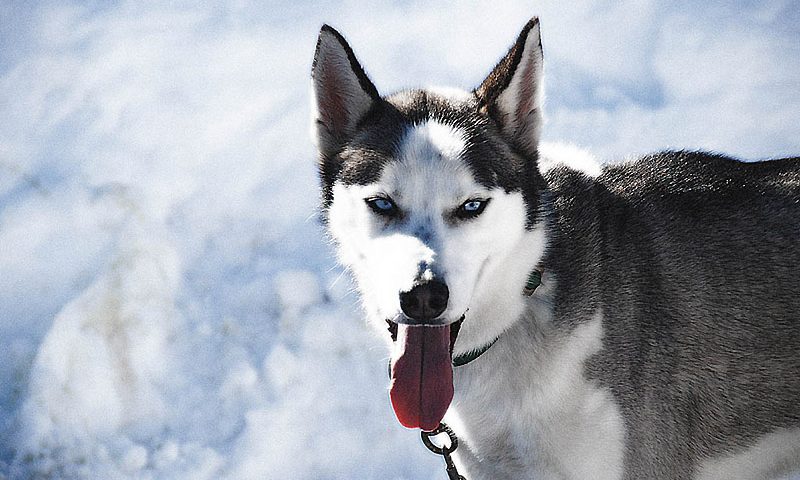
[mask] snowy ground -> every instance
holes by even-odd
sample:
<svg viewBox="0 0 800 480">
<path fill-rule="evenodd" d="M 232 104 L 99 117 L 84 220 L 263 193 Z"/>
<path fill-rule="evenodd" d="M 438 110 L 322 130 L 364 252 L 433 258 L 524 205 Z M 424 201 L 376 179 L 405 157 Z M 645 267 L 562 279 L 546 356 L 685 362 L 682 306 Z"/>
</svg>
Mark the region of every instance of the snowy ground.
<svg viewBox="0 0 800 480">
<path fill-rule="evenodd" d="M 530 15 L 541 16 L 547 66 L 547 138 L 572 141 L 608 159 L 664 147 L 706 148 L 754 159 L 800 153 L 800 7 L 795 0 L 724 2 L 575 1 L 533 2 L 448 2 L 432 6 L 418 2 L 316 2 L 312 3 L 186 2 L 2 2 L 0 9 L 0 285 L 0 479 L 208 479 L 443 478 L 438 459 L 423 450 L 415 434 L 396 423 L 386 395 L 386 351 L 364 325 L 347 278 L 336 268 L 315 216 L 317 197 L 313 150 L 308 137 L 308 74 L 318 27 L 325 21 L 343 30 L 383 93 L 411 85 L 475 86 L 506 49 Z"/>
</svg>

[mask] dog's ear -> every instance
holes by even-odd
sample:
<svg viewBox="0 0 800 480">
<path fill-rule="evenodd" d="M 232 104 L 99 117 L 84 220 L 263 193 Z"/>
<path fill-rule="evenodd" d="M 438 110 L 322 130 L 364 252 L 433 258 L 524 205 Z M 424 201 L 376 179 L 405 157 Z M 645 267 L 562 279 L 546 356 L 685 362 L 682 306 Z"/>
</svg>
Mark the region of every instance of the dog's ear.
<svg viewBox="0 0 800 480">
<path fill-rule="evenodd" d="M 335 154 L 354 133 L 357 124 L 380 98 L 376 88 L 369 79 L 342 35 L 330 26 L 324 25 L 321 29 L 318 39 L 312 69 L 312 76 L 314 92 L 312 110 L 317 146 L 321 154 L 327 158 Z"/>
<path fill-rule="evenodd" d="M 526 154 L 535 158 L 542 120 L 542 79 L 543 57 L 538 18 L 533 18 L 526 24 L 514 45 L 489 75 L 475 91 L 480 103 L 480 108 L 498 123 L 502 132 L 512 144 Z"/>
</svg>

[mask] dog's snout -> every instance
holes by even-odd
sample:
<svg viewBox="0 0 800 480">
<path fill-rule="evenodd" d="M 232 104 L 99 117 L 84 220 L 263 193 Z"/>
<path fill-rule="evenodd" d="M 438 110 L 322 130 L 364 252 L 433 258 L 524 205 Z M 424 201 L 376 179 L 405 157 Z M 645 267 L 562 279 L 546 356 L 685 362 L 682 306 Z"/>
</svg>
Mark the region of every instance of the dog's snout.
<svg viewBox="0 0 800 480">
<path fill-rule="evenodd" d="M 400 304 L 402 312 L 410 319 L 418 321 L 427 321 L 435 319 L 444 312 L 447 306 L 449 297 L 449 290 L 446 284 L 440 281 L 432 280 L 417 285 L 407 292 L 400 293 Z"/>
</svg>

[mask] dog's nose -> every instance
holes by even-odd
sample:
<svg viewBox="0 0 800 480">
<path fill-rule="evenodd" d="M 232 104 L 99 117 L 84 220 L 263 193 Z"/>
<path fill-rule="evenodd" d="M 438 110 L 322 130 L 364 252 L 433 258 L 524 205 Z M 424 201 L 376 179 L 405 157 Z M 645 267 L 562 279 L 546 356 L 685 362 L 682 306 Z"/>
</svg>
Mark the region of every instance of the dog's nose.
<svg viewBox="0 0 800 480">
<path fill-rule="evenodd" d="M 440 281 L 434 280 L 419 284 L 407 292 L 400 293 L 400 304 L 402 312 L 410 319 L 418 321 L 428 321 L 436 318 L 443 313 L 447 306 L 449 295 L 449 290 L 446 284 Z"/>
</svg>

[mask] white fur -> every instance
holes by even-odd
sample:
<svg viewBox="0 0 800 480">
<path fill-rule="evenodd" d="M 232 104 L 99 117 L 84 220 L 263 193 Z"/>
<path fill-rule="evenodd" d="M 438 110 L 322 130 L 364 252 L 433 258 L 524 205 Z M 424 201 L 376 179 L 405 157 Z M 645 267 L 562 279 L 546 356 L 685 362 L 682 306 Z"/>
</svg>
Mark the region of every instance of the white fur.
<svg viewBox="0 0 800 480">
<path fill-rule="evenodd" d="M 522 294 L 521 286 L 525 285 L 528 276 L 542 258 L 546 244 L 546 236 L 543 228 L 539 226 L 528 232 L 523 232 L 518 222 L 516 228 L 522 233 L 517 241 L 505 248 L 503 253 L 486 260 L 483 274 L 477 279 L 466 320 L 463 324 L 453 354 L 463 354 L 477 349 L 503 334 L 520 316 L 524 312 L 526 298 Z M 508 236 L 513 238 L 518 234 Z M 503 225 L 506 229 L 510 225 Z"/>
<path fill-rule="evenodd" d="M 465 148 L 465 133 L 453 127 L 434 121 L 429 121 L 411 128 L 406 134 L 400 149 L 399 159 L 405 167 L 418 168 L 435 168 L 439 166 L 439 158 L 443 158 L 449 165 L 459 163 Z"/>
<path fill-rule="evenodd" d="M 754 445 L 739 453 L 727 456 L 710 459 L 703 463 L 698 470 L 695 480 L 725 480 L 734 478 L 738 480 L 753 480 L 789 478 L 791 473 L 800 471 L 800 429 L 793 429 L 770 433 L 764 436 Z M 790 478 L 799 479 L 799 475 Z"/>
<path fill-rule="evenodd" d="M 542 231 L 525 232 L 526 209 L 521 193 L 507 193 L 500 189 L 488 189 L 476 182 L 461 157 L 465 148 L 463 132 L 436 122 L 428 122 L 408 129 L 396 160 L 386 166 L 379 182 L 366 186 L 334 185 L 334 201 L 329 212 L 330 230 L 340 247 L 340 261 L 352 269 L 360 285 L 363 301 L 368 314 L 383 328 L 385 319 L 395 318 L 400 312 L 398 293 L 410 288 L 421 264 L 446 282 L 450 291 L 449 304 L 442 317 L 448 322 L 456 321 L 467 311 L 467 318 L 477 318 L 465 323 L 456 346 L 456 354 L 484 345 L 505 330 L 522 313 L 522 301 L 496 304 L 495 288 L 512 288 L 517 290 L 541 256 L 545 244 Z M 379 194 L 389 196 L 407 216 L 401 223 L 387 226 L 384 220 L 369 210 L 364 200 Z M 468 222 L 451 222 L 448 215 L 464 202 L 473 198 L 492 199 L 483 214 Z"/>
<path fill-rule="evenodd" d="M 536 317 L 536 327 L 532 329 L 520 324 L 514 326 L 478 361 L 456 370 L 456 398 L 445 419 L 457 430 L 464 446 L 456 452 L 456 460 L 469 475 L 470 480 L 506 478 L 567 479 L 621 479 L 625 434 L 622 416 L 610 392 L 587 381 L 582 374 L 584 361 L 602 348 L 602 315 L 600 311 L 566 338 L 550 326 L 549 314 L 553 281 L 542 284 L 547 291 L 535 294 L 530 307 Z"/>
</svg>

